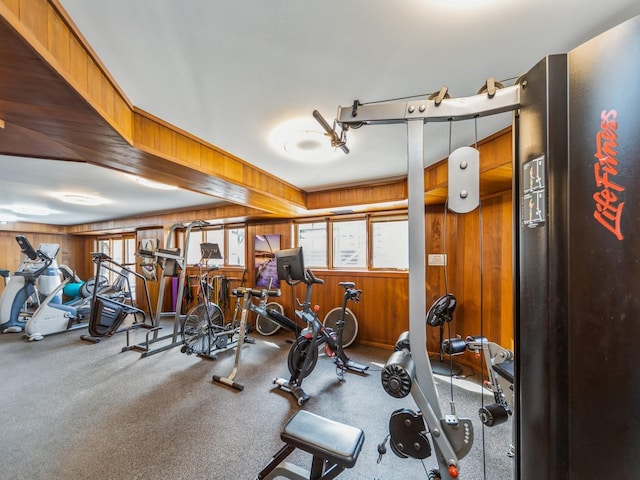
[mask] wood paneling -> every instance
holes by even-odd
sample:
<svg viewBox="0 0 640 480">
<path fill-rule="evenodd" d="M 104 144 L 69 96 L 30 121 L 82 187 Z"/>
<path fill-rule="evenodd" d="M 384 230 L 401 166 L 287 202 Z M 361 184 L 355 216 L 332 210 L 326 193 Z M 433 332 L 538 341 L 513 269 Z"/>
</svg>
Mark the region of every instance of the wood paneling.
<svg viewBox="0 0 640 480">
<path fill-rule="evenodd" d="M 335 208 L 358 205 L 364 205 L 387 202 L 395 202 L 407 200 L 407 185 L 405 180 L 396 181 L 345 188 L 345 187 L 314 192 L 308 194 L 308 198 L 307 205 L 309 210 Z"/>
<path fill-rule="evenodd" d="M 427 266 L 425 288 L 428 308 L 439 296 L 449 292 L 456 296 L 458 304 L 453 321 L 445 327 L 445 337 L 452 336 L 483 335 L 507 348 L 513 348 L 512 216 L 510 191 L 482 199 L 482 209 L 463 215 L 446 212 L 443 206 L 428 207 L 425 214 L 425 253 L 447 253 L 447 269 L 440 266 Z M 392 348 L 399 334 L 408 329 L 408 274 L 403 272 L 325 270 L 313 270 L 326 283 L 314 287 L 313 303 L 319 305 L 321 318 L 331 309 L 341 304 L 342 290 L 337 283 L 341 281 L 354 281 L 363 292 L 361 303 L 349 305 L 359 321 L 358 343 Z M 86 236 L 57 235 L 50 233 L 29 233 L 30 241 L 60 243 L 63 249 L 62 257 L 83 279 L 92 274 L 90 255 L 96 237 Z M 281 221 L 253 223 L 247 226 L 247 285 L 252 286 L 255 281 L 253 241 L 255 235 L 277 234 L 281 236 L 281 248 L 289 248 L 292 238 L 291 221 Z M 19 262 L 19 249 L 15 241 L 15 233 L 0 231 L 0 264 L 11 270 L 16 268 Z M 290 286 L 283 283 L 280 301 L 289 317 L 293 317 L 294 305 Z M 159 228 L 137 230 L 137 240 L 156 237 L 163 246 L 166 229 Z M 438 352 L 438 328 L 428 328 L 428 350 Z M 156 307 L 158 282 L 148 282 L 152 298 L 152 307 Z M 477 360 L 469 353 L 457 360 L 477 368 Z M 241 278 L 242 270 L 236 269 L 220 269 L 220 274 Z M 298 285 L 294 291 L 295 298 L 304 298 L 304 285 Z"/>
<path fill-rule="evenodd" d="M 455 230 L 449 237 L 451 252 L 456 255 L 450 259 L 449 280 L 451 292 L 455 294 L 458 301 L 451 332 L 462 337 L 482 335 L 506 348 L 513 348 L 514 322 L 513 323 L 512 232 L 511 191 L 482 199 L 481 208 L 464 215 L 458 215 Z M 459 361 L 465 363 L 477 366 L 478 361 L 468 352 Z"/>
<path fill-rule="evenodd" d="M 30 233 L 24 234 L 36 250 L 43 243 L 51 243 L 60 245 L 60 252 L 57 258 L 58 264 L 65 265 L 74 270 L 80 278 L 85 279 L 91 274 L 91 270 L 87 268 L 90 263 L 90 253 L 83 238 L 69 235 L 61 235 L 50 233 Z M 20 248 L 15 239 L 19 233 L 0 231 L 0 268 L 6 269 L 13 273 L 18 267 L 21 260 L 21 253 Z M 0 293 L 4 288 L 4 282 L 0 280 Z"/>
</svg>

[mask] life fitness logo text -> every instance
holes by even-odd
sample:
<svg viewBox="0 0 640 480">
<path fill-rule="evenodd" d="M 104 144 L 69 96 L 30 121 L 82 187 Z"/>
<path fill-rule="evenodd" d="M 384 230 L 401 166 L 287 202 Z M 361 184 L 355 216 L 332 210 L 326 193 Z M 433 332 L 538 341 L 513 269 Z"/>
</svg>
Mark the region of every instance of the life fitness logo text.
<svg viewBox="0 0 640 480">
<path fill-rule="evenodd" d="M 595 157 L 597 161 L 594 165 L 595 184 L 600 189 L 594 193 L 593 198 L 595 202 L 594 218 L 607 230 L 613 234 L 619 240 L 623 240 L 623 235 L 621 231 L 621 220 L 623 212 L 624 203 L 620 197 L 625 188 L 616 181 L 618 170 L 617 149 L 618 145 L 617 140 L 617 110 L 602 110 L 601 115 L 600 130 L 596 136 L 596 150 Z"/>
</svg>

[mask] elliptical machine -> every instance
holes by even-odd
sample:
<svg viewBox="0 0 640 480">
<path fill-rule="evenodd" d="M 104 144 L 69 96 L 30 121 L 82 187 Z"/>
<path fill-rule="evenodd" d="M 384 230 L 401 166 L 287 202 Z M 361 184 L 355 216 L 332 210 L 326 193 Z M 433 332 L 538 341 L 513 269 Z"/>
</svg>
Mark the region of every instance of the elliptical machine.
<svg viewBox="0 0 640 480">
<path fill-rule="evenodd" d="M 94 276 L 86 282 L 81 281 L 73 271 L 65 265 L 60 265 L 59 270 L 65 279 L 46 297 L 25 324 L 23 337 L 29 341 L 41 341 L 45 336 L 86 327 L 88 323 L 88 318 L 91 308 L 91 297 L 94 288 L 103 288 L 108 282 L 107 277 L 101 277 L 99 281 Z M 67 290 L 76 291 L 77 294 L 74 299 L 66 303 L 56 302 L 62 292 L 67 295 Z"/>
<path fill-rule="evenodd" d="M 41 244 L 39 249 L 36 251 L 25 236 L 19 235 L 16 240 L 20 247 L 23 255 L 21 264 L 8 282 L 0 297 L 0 332 L 5 333 L 17 333 L 22 332 L 26 321 L 30 315 L 26 313 L 24 307 L 33 296 L 36 304 L 40 306 L 40 298 L 38 293 L 48 295 L 54 291 L 61 282 L 58 270 L 58 266 L 55 260 L 59 251 L 59 246 L 55 244 Z M 61 303 L 61 294 L 51 301 Z"/>
</svg>

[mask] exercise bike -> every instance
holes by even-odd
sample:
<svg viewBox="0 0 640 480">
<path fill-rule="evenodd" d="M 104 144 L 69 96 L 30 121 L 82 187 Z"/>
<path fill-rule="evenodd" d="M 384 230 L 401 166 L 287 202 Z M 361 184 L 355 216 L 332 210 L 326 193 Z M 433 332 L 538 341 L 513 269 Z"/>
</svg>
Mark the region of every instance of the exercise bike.
<svg viewBox="0 0 640 480">
<path fill-rule="evenodd" d="M 231 322 L 226 322 L 221 308 L 212 298 L 214 288 L 210 273 L 218 269 L 214 268 L 201 272 L 198 278 L 198 303 L 187 312 L 181 323 L 181 333 L 182 343 L 181 352 L 189 355 L 194 354 L 204 358 L 215 360 L 218 353 L 228 350 L 236 346 L 241 336 L 245 337 L 246 333 L 240 331 L 235 315 Z"/>
<path fill-rule="evenodd" d="M 247 333 L 246 328 L 240 327 L 235 314 L 230 322 L 225 321 L 223 310 L 218 304 L 222 299 L 221 286 L 218 281 L 223 277 L 218 275 L 212 276 L 211 273 L 219 270 L 216 265 L 210 266 L 210 260 L 222 259 L 218 244 L 212 243 L 200 243 L 201 257 L 199 264 L 199 270 L 197 296 L 197 304 L 189 310 L 182 320 L 180 329 L 182 341 L 181 352 L 188 355 L 195 354 L 203 358 L 215 360 L 218 353 L 234 348 L 240 341 L 244 342 Z M 244 273 L 242 281 L 244 283 Z"/>
<path fill-rule="evenodd" d="M 325 283 L 322 279 L 317 278 L 310 269 L 304 267 L 304 263 L 302 255 L 302 246 L 276 252 L 276 258 L 279 278 L 292 286 L 301 282 L 306 283 L 306 297 L 303 303 L 298 302 L 301 308 L 295 313 L 307 326 L 303 330 L 290 349 L 287 362 L 289 371 L 291 375 L 289 379 L 277 378 L 272 381 L 277 387 L 293 394 L 300 406 L 304 405 L 310 398 L 302 388 L 303 379 L 310 375 L 317 363 L 319 349 L 324 348 L 327 355 L 334 357 L 338 379 L 342 382 L 344 371 L 350 371 L 364 374 L 369 367 L 355 362 L 348 357 L 343 349 L 343 342 L 344 312 L 349 301 L 359 301 L 361 290 L 356 290 L 354 282 L 340 282 L 345 291 L 343 298 L 343 313 L 340 320 L 336 324 L 337 331 L 325 327 L 319 320 L 315 309 L 311 307 L 311 300 L 313 285 Z"/>
<path fill-rule="evenodd" d="M 266 307 L 268 297 L 279 297 L 281 292 L 279 290 L 259 289 L 242 287 L 232 290 L 232 295 L 236 297 L 240 303 L 241 307 L 240 323 L 238 329 L 238 338 L 235 344 L 236 350 L 234 365 L 231 372 L 228 376 L 224 377 L 217 375 L 213 375 L 213 381 L 233 388 L 242 392 L 244 385 L 235 381 L 239 368 L 243 344 L 247 330 L 248 316 L 249 311 L 254 311 L 260 315 L 271 316 Z M 261 299 L 259 307 L 253 303 L 253 297 L 257 297 Z M 296 325 L 289 320 L 285 319 L 293 325 Z"/>
</svg>

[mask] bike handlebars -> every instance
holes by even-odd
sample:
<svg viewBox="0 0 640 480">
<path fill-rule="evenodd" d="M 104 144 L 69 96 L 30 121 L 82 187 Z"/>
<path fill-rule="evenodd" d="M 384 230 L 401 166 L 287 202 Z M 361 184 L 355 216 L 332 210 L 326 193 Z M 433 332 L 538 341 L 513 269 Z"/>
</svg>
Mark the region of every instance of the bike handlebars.
<svg viewBox="0 0 640 480">
<path fill-rule="evenodd" d="M 348 300 L 353 300 L 351 301 L 359 302 L 360 300 L 360 296 L 362 292 L 362 290 L 351 288 L 353 289 L 347 289 L 345 292 L 345 296 L 346 296 Z"/>
<path fill-rule="evenodd" d="M 305 271 L 305 275 L 306 283 L 309 284 L 324 284 L 324 280 L 320 279 L 316 277 L 315 276 L 311 270 L 311 269 L 307 268 Z"/>
<path fill-rule="evenodd" d="M 233 289 L 232 294 L 237 297 L 243 297 L 248 292 L 251 296 L 258 297 L 265 297 L 263 296 L 272 297 L 280 297 L 281 293 L 280 289 L 273 290 L 261 289 L 256 289 L 241 287 L 242 288 Z"/>
</svg>

